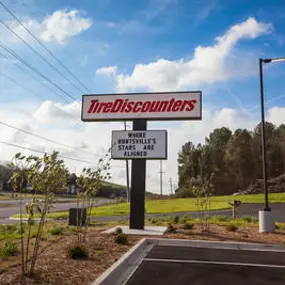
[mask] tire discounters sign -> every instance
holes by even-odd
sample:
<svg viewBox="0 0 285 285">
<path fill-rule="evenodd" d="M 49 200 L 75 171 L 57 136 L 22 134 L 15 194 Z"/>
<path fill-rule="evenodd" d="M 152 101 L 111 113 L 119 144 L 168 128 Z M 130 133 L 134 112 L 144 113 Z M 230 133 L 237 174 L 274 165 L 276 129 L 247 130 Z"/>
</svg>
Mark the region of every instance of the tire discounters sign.
<svg viewBox="0 0 285 285">
<path fill-rule="evenodd" d="M 142 119 L 151 120 L 199 120 L 202 116 L 202 112 L 201 91 L 195 92 L 180 92 L 158 93 L 124 94 L 100 95 L 82 95 L 82 121 L 103 121 L 126 120 Z"/>
<path fill-rule="evenodd" d="M 114 159 L 136 159 L 140 158 L 147 159 L 167 159 L 167 131 L 163 130 L 150 130 L 146 131 L 112 131 L 112 138 L 111 157 Z"/>
</svg>

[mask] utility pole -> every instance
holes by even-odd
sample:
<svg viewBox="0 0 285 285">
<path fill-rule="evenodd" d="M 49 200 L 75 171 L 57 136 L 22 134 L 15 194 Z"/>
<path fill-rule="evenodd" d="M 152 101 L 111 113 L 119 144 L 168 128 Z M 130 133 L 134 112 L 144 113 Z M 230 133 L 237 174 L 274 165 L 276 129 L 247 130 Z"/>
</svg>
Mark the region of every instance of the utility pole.
<svg viewBox="0 0 285 285">
<path fill-rule="evenodd" d="M 130 202 L 130 187 L 129 183 L 130 185 L 129 180 L 129 161 L 130 160 L 126 159 L 126 175 L 127 191 L 127 202 Z M 124 129 L 126 132 L 127 128 L 126 121 L 124 121 Z"/>
<path fill-rule="evenodd" d="M 163 186 L 162 179 L 163 172 L 162 169 L 162 160 L 160 160 L 160 173 L 159 171 L 160 175 L 160 194 L 162 197 L 163 193 L 163 187 L 162 184 Z"/>
<path fill-rule="evenodd" d="M 172 179 L 170 176 L 169 180 L 170 186 L 170 192 L 172 196 L 173 194 L 173 188 Z"/>
</svg>

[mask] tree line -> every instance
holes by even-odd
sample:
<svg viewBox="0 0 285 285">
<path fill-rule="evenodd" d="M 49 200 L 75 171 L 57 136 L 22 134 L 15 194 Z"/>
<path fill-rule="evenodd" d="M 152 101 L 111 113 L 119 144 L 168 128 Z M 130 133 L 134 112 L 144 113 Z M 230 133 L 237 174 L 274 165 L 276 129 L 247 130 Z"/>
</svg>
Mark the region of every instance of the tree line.
<svg viewBox="0 0 285 285">
<path fill-rule="evenodd" d="M 212 190 L 215 195 L 225 195 L 234 193 L 243 190 L 247 187 L 263 177 L 262 172 L 261 139 L 261 124 L 258 124 L 252 131 L 245 129 L 238 129 L 233 132 L 228 128 L 224 127 L 214 129 L 209 136 L 205 138 L 205 143 L 196 145 L 190 141 L 184 144 L 178 154 L 178 167 L 179 187 L 177 192 L 177 196 L 182 197 L 190 197 L 194 195 L 193 190 L 195 185 L 195 181 L 200 180 L 211 182 Z M 273 178 L 285 173 L 285 123 L 277 127 L 273 123 L 265 122 L 266 145 L 266 149 L 268 172 L 268 179 Z"/>
</svg>

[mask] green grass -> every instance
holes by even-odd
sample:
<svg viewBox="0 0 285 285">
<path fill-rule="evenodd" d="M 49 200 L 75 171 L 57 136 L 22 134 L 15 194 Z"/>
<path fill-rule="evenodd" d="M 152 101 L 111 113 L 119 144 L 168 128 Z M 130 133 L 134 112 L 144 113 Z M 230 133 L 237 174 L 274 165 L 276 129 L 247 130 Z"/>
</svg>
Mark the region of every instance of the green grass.
<svg viewBox="0 0 285 285">
<path fill-rule="evenodd" d="M 148 214 L 153 213 L 163 213 L 186 212 L 197 211 L 196 202 L 195 198 L 188 198 L 184 199 L 179 199 L 157 200 L 146 200 L 146 211 Z M 239 200 L 243 203 L 264 203 L 264 194 L 255 194 L 253 195 L 246 195 L 234 196 L 230 195 L 226 196 L 215 196 L 211 198 L 210 210 L 218 210 L 232 208 L 228 203 L 234 199 Z M 129 214 L 129 210 L 130 206 L 129 203 L 121 203 L 119 204 L 111 204 L 94 208 L 92 211 L 92 216 L 114 216 L 125 215 Z M 269 199 L 270 203 L 285 202 L 285 193 L 275 193 L 269 195 Z M 68 211 L 61 212 L 53 212 L 48 214 L 48 218 L 52 218 L 56 219 L 68 217 Z M 20 217 L 17 215 L 13 217 Z"/>
</svg>

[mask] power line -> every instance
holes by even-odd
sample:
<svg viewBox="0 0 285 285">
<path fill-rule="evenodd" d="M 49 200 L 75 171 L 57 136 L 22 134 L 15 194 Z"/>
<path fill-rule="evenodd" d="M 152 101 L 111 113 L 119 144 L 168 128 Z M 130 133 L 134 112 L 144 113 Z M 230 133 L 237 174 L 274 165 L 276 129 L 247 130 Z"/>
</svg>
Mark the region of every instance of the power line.
<svg viewBox="0 0 285 285">
<path fill-rule="evenodd" d="M 0 143 L 17 148 L 18 148 L 42 154 L 48 153 L 47 152 L 41 151 L 36 149 L 30 148 L 15 144 L 3 141 L 0 140 Z M 73 158 L 61 155 L 58 155 L 60 158 L 74 161 L 86 163 L 90 164 L 94 164 L 94 162 L 89 161 L 81 159 Z M 121 168 L 123 167 L 115 166 L 111 166 L 117 168 Z"/>
<path fill-rule="evenodd" d="M 35 133 L 30 132 L 14 126 L 0 121 L 0 124 L 10 128 L 12 128 L 27 134 L 33 136 L 47 141 L 53 143 L 66 147 L 70 148 L 74 150 L 82 152 L 90 155 L 91 154 L 98 157 L 102 157 L 101 156 L 79 149 L 73 147 L 66 144 L 61 143 L 44 137 L 39 135 Z M 28 92 L 41 99 L 43 99 L 41 96 L 35 93 L 28 89 L 24 86 L 19 83 L 9 76 L 0 71 L 0 74 L 15 84 L 19 86 Z"/>
<path fill-rule="evenodd" d="M 51 80 L 48 78 L 34 67 L 28 62 L 22 58 L 15 52 L 10 48 L 8 47 L 0 41 L 0 47 L 1 47 L 6 51 L 17 59 L 22 63 L 28 67 L 36 73 L 47 81 L 52 85 L 58 89 L 63 93 L 69 97 L 70 98 L 74 100 L 76 100 L 72 95 L 65 91 L 59 86 Z"/>
<path fill-rule="evenodd" d="M 98 157 L 102 157 L 102 156 L 85 151 L 76 148 L 69 145 L 52 140 L 42 136 L 35 133 L 30 132 L 20 128 L 14 126 L 0 121 L 0 124 L 10 128 L 15 129 L 26 134 L 36 137 L 43 140 L 69 148 L 80 152 L 85 153 L 90 155 L 91 154 Z"/>
<path fill-rule="evenodd" d="M 83 91 L 60 71 L 49 62 L 35 49 L 25 40 L 21 37 L 15 32 L 7 25 L 0 19 L 0 23 L 14 35 L 19 39 L 35 53 L 39 57 L 48 65 L 59 74 L 79 91 L 81 92 L 85 92 Z"/>
<path fill-rule="evenodd" d="M 37 97 L 43 100 L 44 100 L 44 98 L 28 89 L 24 86 L 19 83 L 15 80 L 9 76 L 0 71 L 0 73 L 1 75 L 9 80 L 15 84 L 19 86 L 28 92 Z"/>
<path fill-rule="evenodd" d="M 68 102 L 67 99 L 60 94 L 55 92 L 52 88 L 41 81 L 29 72 L 22 67 L 21 65 L 16 62 L 15 65 L 18 69 L 22 71 L 24 74 L 29 76 L 36 81 L 39 82 L 39 83 L 50 91 L 57 96 L 59 96 L 66 102 Z M 1 56 L 9 61 L 10 61 L 10 58 L 4 54 L 0 52 L 0 54 Z M 33 92 L 27 90 L 25 87 L 21 86 L 23 88 L 27 91 L 33 94 Z M 18 82 L 17 84 L 19 85 Z"/>
<path fill-rule="evenodd" d="M 82 86 L 89 92 L 92 93 L 79 79 L 53 54 L 35 35 L 24 25 L 20 19 L 16 17 L 14 13 L 6 6 L 0 1 L 0 5 L 19 23 L 33 38 L 38 44 L 40 44 L 56 62 L 61 65 L 62 68 L 67 72 Z"/>
<path fill-rule="evenodd" d="M 84 151 L 80 149 L 75 148 L 69 145 L 58 142 L 44 137 L 35 133 L 30 132 L 14 126 L 0 121 L 0 124 L 4 125 L 4 126 L 15 129 L 19 131 L 35 137 L 42 139 L 46 141 L 60 145 L 80 152 L 85 153 L 90 155 L 91 154 L 98 157 L 102 157 L 100 155 L 94 154 L 90 152 Z M 28 92 L 44 100 L 44 98 L 28 89 L 9 76 L 0 71 L 0 74 L 11 81 L 15 84 L 19 86 Z"/>
<path fill-rule="evenodd" d="M 18 145 L 3 141 L 0 140 L 0 143 L 11 146 L 18 148 L 24 149 L 27 150 L 38 153 L 45 154 L 46 152 L 30 148 Z M 73 158 L 68 157 L 60 155 L 58 157 L 69 160 L 77 161 L 78 162 L 82 162 L 90 164 L 94 164 L 94 162 L 89 162 L 91 161 L 84 160 Z"/>
</svg>

